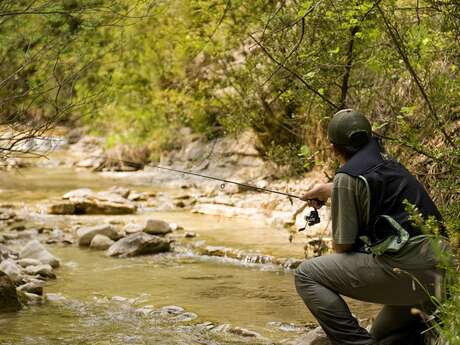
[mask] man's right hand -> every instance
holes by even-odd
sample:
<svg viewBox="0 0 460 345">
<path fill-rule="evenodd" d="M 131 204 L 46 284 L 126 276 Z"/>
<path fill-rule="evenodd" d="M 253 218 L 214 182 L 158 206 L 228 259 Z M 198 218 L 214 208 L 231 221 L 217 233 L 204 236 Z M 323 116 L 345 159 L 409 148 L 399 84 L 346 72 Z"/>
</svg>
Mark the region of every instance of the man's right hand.
<svg viewBox="0 0 460 345">
<path fill-rule="evenodd" d="M 316 185 L 302 196 L 300 199 L 306 201 L 309 206 L 317 209 L 321 207 L 331 196 L 332 192 L 332 183 L 323 183 Z"/>
</svg>

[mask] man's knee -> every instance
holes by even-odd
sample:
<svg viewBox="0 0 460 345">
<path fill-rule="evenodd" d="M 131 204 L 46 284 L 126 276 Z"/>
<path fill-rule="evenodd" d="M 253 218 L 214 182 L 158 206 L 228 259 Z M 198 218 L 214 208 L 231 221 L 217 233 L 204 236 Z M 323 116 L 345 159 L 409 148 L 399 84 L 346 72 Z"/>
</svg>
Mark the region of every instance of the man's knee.
<svg viewBox="0 0 460 345">
<path fill-rule="evenodd" d="M 314 275 L 314 267 L 312 258 L 307 260 L 303 261 L 296 269 L 294 273 L 295 286 L 296 286 L 298 292 L 300 293 L 299 289 L 304 288 L 310 285 L 315 283 Z"/>
</svg>

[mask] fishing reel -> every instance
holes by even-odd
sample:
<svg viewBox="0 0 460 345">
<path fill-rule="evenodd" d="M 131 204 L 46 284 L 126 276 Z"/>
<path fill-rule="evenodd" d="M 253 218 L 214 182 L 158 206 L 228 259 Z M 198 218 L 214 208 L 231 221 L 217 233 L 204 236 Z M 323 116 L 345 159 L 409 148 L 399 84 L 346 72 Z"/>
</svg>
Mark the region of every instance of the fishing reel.
<svg viewBox="0 0 460 345">
<path fill-rule="evenodd" d="M 320 223 L 321 220 L 317 209 L 315 207 L 309 214 L 305 215 L 305 217 L 306 225 L 298 230 L 300 232 L 305 230 L 307 226 L 312 226 L 316 224 Z"/>
</svg>

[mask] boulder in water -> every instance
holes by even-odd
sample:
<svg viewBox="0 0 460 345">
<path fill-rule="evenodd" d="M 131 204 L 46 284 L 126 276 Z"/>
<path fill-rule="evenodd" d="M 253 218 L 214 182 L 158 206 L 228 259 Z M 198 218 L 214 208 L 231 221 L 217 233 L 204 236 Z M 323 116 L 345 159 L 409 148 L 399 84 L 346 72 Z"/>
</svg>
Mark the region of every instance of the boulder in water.
<svg viewBox="0 0 460 345">
<path fill-rule="evenodd" d="M 12 311 L 16 311 L 21 309 L 21 304 L 19 301 L 17 293 L 16 288 L 13 282 L 6 273 L 0 271 L 0 312 Z"/>
<path fill-rule="evenodd" d="M 59 260 L 46 250 L 44 246 L 37 240 L 33 240 L 28 242 L 26 246 L 22 249 L 19 255 L 21 259 L 27 258 L 39 260 L 43 264 L 48 264 L 54 268 L 59 267 Z"/>
<path fill-rule="evenodd" d="M 122 239 L 114 243 L 108 250 L 108 255 L 113 256 L 127 257 L 146 254 L 153 254 L 170 251 L 170 240 L 154 235 L 150 235 L 144 232 L 138 232 L 133 234 L 129 235 Z"/>
<path fill-rule="evenodd" d="M 21 280 L 22 279 L 21 274 L 21 267 L 17 265 L 14 261 L 10 259 L 5 259 L 7 260 L 3 260 L 0 264 L 0 271 L 4 272 L 13 282 L 17 282 Z"/>
<path fill-rule="evenodd" d="M 120 237 L 118 233 L 111 224 L 103 224 L 98 226 L 90 227 L 86 228 L 86 227 L 78 229 L 77 233 L 79 246 L 89 246 L 91 242 L 96 235 L 103 235 L 107 237 L 112 240 L 116 240 Z"/>
<path fill-rule="evenodd" d="M 153 235 L 165 235 L 168 233 L 172 232 L 172 230 L 170 226 L 167 222 L 161 220 L 153 219 L 148 219 L 143 230 L 146 233 Z"/>
<path fill-rule="evenodd" d="M 76 200 L 60 201 L 49 206 L 48 212 L 51 214 L 56 214 L 60 215 L 65 214 L 97 214 L 112 215 L 131 214 L 136 213 L 137 207 L 128 203 L 121 204 L 121 203 L 99 201 L 95 200 L 79 199 L 74 199 Z"/>
<path fill-rule="evenodd" d="M 109 248 L 114 242 L 112 239 L 104 235 L 98 234 L 91 240 L 90 247 L 91 248 L 97 250 L 105 250 Z"/>
</svg>

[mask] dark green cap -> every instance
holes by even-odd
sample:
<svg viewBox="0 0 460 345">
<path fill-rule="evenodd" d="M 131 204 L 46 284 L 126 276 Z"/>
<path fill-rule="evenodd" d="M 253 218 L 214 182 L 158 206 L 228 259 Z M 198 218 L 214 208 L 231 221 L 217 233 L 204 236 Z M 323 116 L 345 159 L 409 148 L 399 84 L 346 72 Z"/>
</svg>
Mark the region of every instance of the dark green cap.
<svg viewBox="0 0 460 345">
<path fill-rule="evenodd" d="M 327 132 L 329 140 L 334 144 L 350 148 L 357 149 L 369 142 L 372 134 L 372 130 L 370 122 L 360 113 L 352 109 L 345 109 L 339 111 L 334 115 L 329 123 Z"/>
</svg>

